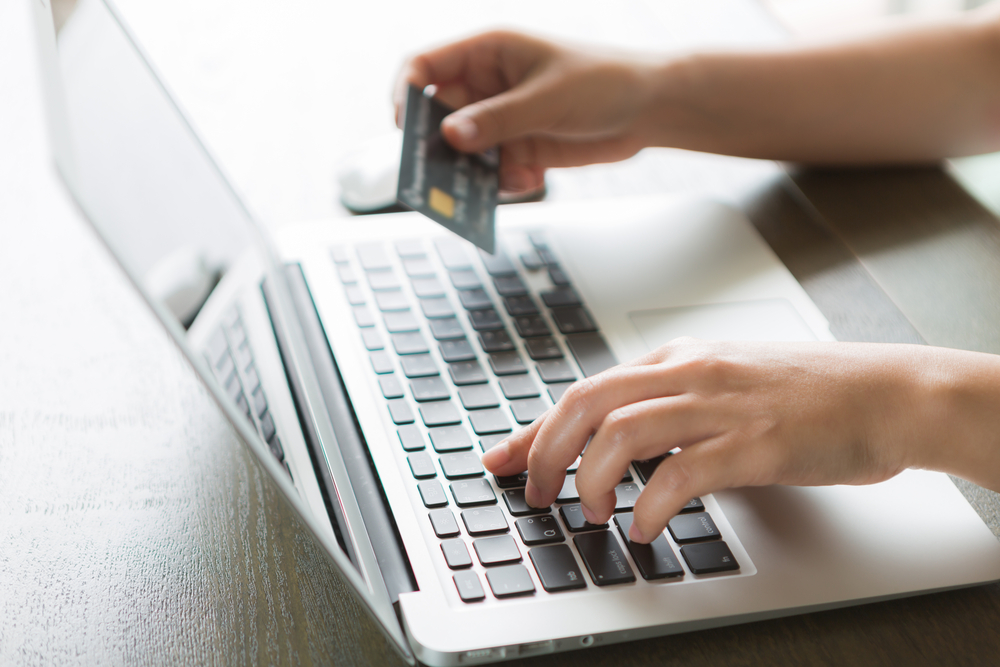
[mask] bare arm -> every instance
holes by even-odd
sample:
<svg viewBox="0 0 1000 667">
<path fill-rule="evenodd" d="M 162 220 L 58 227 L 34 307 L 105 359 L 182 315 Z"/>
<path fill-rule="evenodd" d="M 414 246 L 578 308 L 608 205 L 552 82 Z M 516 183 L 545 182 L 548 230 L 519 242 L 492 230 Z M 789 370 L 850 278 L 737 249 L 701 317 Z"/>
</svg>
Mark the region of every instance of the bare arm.
<svg viewBox="0 0 1000 667">
<path fill-rule="evenodd" d="M 817 163 L 916 162 L 1000 150 L 1000 7 L 995 3 L 976 11 L 932 23 L 897 22 L 869 35 L 821 45 L 794 45 L 777 51 L 750 53 L 697 53 L 662 64 L 657 89 L 643 118 L 651 144 L 754 157 Z"/>
</svg>

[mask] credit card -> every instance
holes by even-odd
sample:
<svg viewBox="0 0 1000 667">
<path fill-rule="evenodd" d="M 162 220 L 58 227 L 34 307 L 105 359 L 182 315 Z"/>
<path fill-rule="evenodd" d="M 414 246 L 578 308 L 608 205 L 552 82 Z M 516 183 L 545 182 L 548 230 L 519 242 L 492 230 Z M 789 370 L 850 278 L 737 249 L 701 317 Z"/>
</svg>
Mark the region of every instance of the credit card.
<svg viewBox="0 0 1000 667">
<path fill-rule="evenodd" d="M 495 251 L 495 215 L 498 187 L 498 158 L 496 149 L 484 153 L 467 154 L 457 151 L 446 142 L 440 130 L 441 121 L 453 110 L 423 93 L 420 89 L 410 86 L 404 116 L 404 135 L 397 193 L 399 203 L 421 213 L 491 254 Z"/>
</svg>

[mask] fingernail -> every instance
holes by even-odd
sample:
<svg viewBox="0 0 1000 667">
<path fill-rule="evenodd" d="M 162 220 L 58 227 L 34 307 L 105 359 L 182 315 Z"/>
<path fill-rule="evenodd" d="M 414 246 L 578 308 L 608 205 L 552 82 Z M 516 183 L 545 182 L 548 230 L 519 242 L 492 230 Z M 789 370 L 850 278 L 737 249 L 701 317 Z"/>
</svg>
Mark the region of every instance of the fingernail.
<svg viewBox="0 0 1000 667">
<path fill-rule="evenodd" d="M 502 183 L 502 188 L 508 190 L 515 192 L 520 192 L 528 189 L 532 186 L 527 176 L 521 170 L 515 170 L 503 176 Z"/>
<path fill-rule="evenodd" d="M 455 112 L 444 121 L 450 126 L 461 141 L 464 143 L 474 141 L 478 134 L 478 129 L 474 121 L 467 116 Z"/>
<path fill-rule="evenodd" d="M 590 523 L 596 525 L 602 523 L 598 519 L 596 515 L 585 505 L 581 505 L 582 512 L 586 520 Z"/>
<path fill-rule="evenodd" d="M 497 444 L 484 454 L 481 460 L 484 466 L 491 471 L 507 464 L 511 459 L 511 455 L 509 445 L 509 439 L 506 439 Z"/>
<path fill-rule="evenodd" d="M 540 492 L 530 479 L 526 482 L 525 495 L 525 499 L 528 504 L 533 507 L 542 507 L 541 496 Z"/>
<path fill-rule="evenodd" d="M 646 541 L 644 536 L 635 523 L 632 524 L 629 530 L 629 540 L 636 542 L 645 543 Z"/>
</svg>

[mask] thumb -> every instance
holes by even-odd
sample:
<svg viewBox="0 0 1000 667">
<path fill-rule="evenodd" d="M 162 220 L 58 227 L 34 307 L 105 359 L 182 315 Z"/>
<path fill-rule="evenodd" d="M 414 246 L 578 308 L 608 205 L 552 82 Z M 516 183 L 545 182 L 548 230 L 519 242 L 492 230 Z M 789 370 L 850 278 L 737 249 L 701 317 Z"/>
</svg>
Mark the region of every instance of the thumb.
<svg viewBox="0 0 1000 667">
<path fill-rule="evenodd" d="M 549 103 L 548 96 L 536 86 L 526 86 L 522 85 L 489 98 L 465 106 L 446 117 L 442 123 L 442 132 L 449 143 L 462 152 L 478 152 L 491 148 L 508 140 L 548 129 L 556 118 L 557 105 Z"/>
</svg>

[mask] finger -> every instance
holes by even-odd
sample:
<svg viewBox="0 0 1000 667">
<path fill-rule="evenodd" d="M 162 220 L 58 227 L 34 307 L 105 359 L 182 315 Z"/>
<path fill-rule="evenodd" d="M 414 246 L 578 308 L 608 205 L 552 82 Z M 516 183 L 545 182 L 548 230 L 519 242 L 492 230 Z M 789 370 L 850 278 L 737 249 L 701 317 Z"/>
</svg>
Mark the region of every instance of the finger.
<svg viewBox="0 0 1000 667">
<path fill-rule="evenodd" d="M 539 429 L 549 413 L 547 411 L 528 426 L 518 431 L 485 452 L 481 460 L 484 467 L 492 473 L 501 476 L 515 475 L 525 471 L 527 467 L 528 452 Z"/>
<path fill-rule="evenodd" d="M 722 426 L 718 411 L 694 394 L 684 394 L 679 396 L 654 399 L 628 405 L 611 412 L 597 430 L 587 447 L 576 475 L 576 484 L 582 504 L 589 509 L 599 524 L 607 521 L 614 512 L 616 501 L 615 489 L 633 460 L 644 460 L 666 453 L 672 449 L 711 438 L 718 434 Z"/>
<path fill-rule="evenodd" d="M 554 168 L 570 167 L 619 161 L 634 156 L 642 147 L 641 143 L 629 137 L 583 138 L 576 139 L 542 136 L 532 136 L 509 141 L 504 144 L 501 156 L 501 163 Z"/>
<path fill-rule="evenodd" d="M 544 169 L 537 167 L 532 167 L 520 165 L 502 165 L 499 174 L 499 186 L 502 191 L 514 193 L 520 193 L 540 189 L 544 184 Z"/>
<path fill-rule="evenodd" d="M 543 505 L 552 504 L 561 487 L 566 468 L 580 454 L 590 437 L 611 411 L 633 403 L 683 393 L 690 380 L 687 373 L 674 373 L 672 368 L 661 366 L 645 366 L 633 367 L 619 366 L 594 376 L 580 381 L 571 386 L 550 413 L 537 434 L 528 459 L 529 480 L 540 493 L 538 500 Z"/>
<path fill-rule="evenodd" d="M 640 495 L 633 509 L 633 525 L 628 536 L 636 542 L 648 543 L 660 535 L 668 523 L 692 498 L 729 488 L 770 483 L 779 467 L 779 462 L 773 454 L 774 450 L 745 446 L 736 433 L 731 432 L 685 448 L 680 452 L 670 456 L 660 464 Z"/>
</svg>

